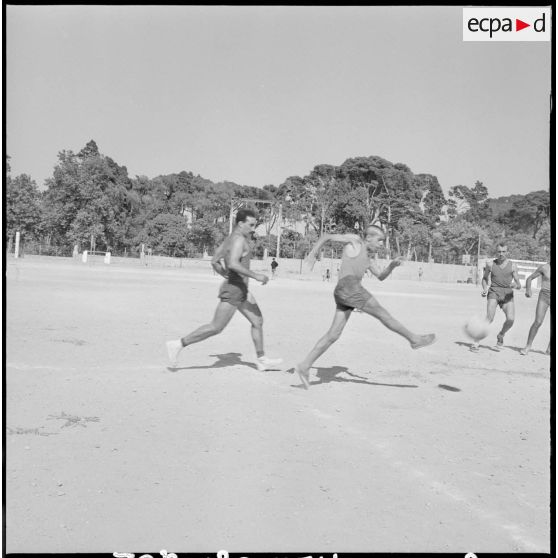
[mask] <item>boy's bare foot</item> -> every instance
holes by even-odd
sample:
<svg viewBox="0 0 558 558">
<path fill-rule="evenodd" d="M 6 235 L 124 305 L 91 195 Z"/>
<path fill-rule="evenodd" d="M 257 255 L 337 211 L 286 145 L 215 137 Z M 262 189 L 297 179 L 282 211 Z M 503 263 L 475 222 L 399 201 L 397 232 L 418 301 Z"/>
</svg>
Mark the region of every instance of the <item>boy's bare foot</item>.
<svg viewBox="0 0 558 558">
<path fill-rule="evenodd" d="M 434 343 L 436 339 L 436 338 L 435 334 L 425 334 L 427 335 L 422 335 L 418 337 L 417 341 L 411 344 L 412 349 L 417 349 L 425 347 L 430 345 Z"/>
<path fill-rule="evenodd" d="M 310 385 L 309 380 L 309 370 L 304 371 L 298 366 L 300 365 L 295 365 L 295 370 L 298 374 L 301 381 L 303 385 L 304 389 L 308 390 Z"/>
<path fill-rule="evenodd" d="M 494 350 L 499 351 L 504 347 L 504 338 L 502 335 L 498 335 L 497 338 L 497 342 L 495 346 L 494 345 Z"/>
</svg>

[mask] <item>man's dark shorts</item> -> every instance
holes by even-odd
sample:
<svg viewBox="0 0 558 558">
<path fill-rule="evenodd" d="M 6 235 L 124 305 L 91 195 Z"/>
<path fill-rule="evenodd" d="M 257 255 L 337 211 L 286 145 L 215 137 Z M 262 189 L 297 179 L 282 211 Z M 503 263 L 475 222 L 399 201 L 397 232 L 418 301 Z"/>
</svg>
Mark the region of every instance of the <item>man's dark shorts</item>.
<svg viewBox="0 0 558 558">
<path fill-rule="evenodd" d="M 496 299 L 499 307 L 501 307 L 505 304 L 509 302 L 514 300 L 514 294 L 512 288 L 496 287 L 491 286 L 488 293 L 487 298 L 490 299 Z"/>
<path fill-rule="evenodd" d="M 362 309 L 372 296 L 362 285 L 360 280 L 356 276 L 349 275 L 340 279 L 335 288 L 333 295 L 338 309 L 345 311 L 345 310 Z"/>
<path fill-rule="evenodd" d="M 551 302 L 551 298 L 550 291 L 545 289 L 543 290 L 541 290 L 539 294 L 539 299 L 543 301 L 548 305 L 550 306 Z"/>
<path fill-rule="evenodd" d="M 228 281 L 224 281 L 220 288 L 218 296 L 223 302 L 226 302 L 236 307 L 238 307 L 247 300 L 248 288 L 246 284 L 241 281 L 232 283 Z"/>
</svg>

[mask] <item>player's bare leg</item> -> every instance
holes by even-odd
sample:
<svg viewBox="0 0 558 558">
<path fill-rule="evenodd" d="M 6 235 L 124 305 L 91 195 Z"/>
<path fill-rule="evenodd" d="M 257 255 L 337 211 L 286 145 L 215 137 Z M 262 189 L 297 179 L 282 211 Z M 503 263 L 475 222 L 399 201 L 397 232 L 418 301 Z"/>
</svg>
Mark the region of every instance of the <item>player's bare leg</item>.
<svg viewBox="0 0 558 558">
<path fill-rule="evenodd" d="M 259 307 L 254 297 L 249 292 L 247 300 L 238 307 L 239 312 L 251 323 L 251 334 L 255 349 L 257 358 L 256 363 L 258 370 L 263 371 L 270 369 L 277 366 L 282 363 L 282 359 L 273 359 L 266 357 L 264 352 L 263 329 L 263 316 Z"/>
<path fill-rule="evenodd" d="M 263 316 L 257 303 L 250 293 L 248 295 L 248 299 L 239 306 L 238 311 L 251 323 L 251 335 L 256 351 L 258 357 L 264 355 L 263 330 Z"/>
<path fill-rule="evenodd" d="M 486 320 L 490 323 L 492 323 L 495 317 L 496 311 L 498 305 L 497 300 L 493 298 L 489 298 L 487 301 L 487 307 Z M 479 341 L 476 341 L 471 345 L 470 350 L 473 352 L 479 352 Z"/>
<path fill-rule="evenodd" d="M 496 350 L 500 350 L 503 346 L 504 341 L 504 337 L 508 330 L 513 326 L 515 318 L 515 305 L 513 300 L 506 303 L 502 306 L 502 310 L 504 311 L 506 319 L 500 331 L 497 336 L 497 343 L 495 347 Z"/>
<path fill-rule="evenodd" d="M 536 310 L 535 319 L 529 330 L 528 338 L 526 346 L 519 353 L 523 355 L 527 355 L 531 349 L 533 342 L 538 331 L 540 327 L 543 323 L 548 309 L 549 304 L 540 297 L 539 298 L 537 304 Z M 547 350 L 548 355 L 550 351 L 550 343 Z"/>
<path fill-rule="evenodd" d="M 319 339 L 316 344 L 303 361 L 296 365 L 295 369 L 298 374 L 305 389 L 309 389 L 309 371 L 314 362 L 323 354 L 324 354 L 333 343 L 338 340 L 347 323 L 352 311 L 351 309 L 343 310 L 336 308 L 333 321 L 329 329 L 325 335 Z"/>
<path fill-rule="evenodd" d="M 208 324 L 203 325 L 188 335 L 180 339 L 169 341 L 166 343 L 170 364 L 174 369 L 177 365 L 178 355 L 183 348 L 187 346 L 204 340 L 221 332 L 230 321 L 234 314 L 237 308 L 227 302 L 221 301 L 217 307 L 212 321 Z"/>
<path fill-rule="evenodd" d="M 374 297 L 371 297 L 362 309 L 362 311 L 378 319 L 384 326 L 407 339 L 413 349 L 421 348 L 430 345 L 435 342 L 435 335 L 433 334 L 419 335 L 412 332 L 405 327 L 388 312 L 385 308 L 380 305 Z"/>
</svg>

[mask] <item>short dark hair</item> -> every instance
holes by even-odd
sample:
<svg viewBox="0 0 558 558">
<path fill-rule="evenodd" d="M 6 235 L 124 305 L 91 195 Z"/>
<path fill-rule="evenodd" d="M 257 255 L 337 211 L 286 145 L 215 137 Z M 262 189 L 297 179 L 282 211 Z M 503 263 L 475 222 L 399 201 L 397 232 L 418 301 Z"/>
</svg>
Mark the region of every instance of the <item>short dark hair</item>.
<svg viewBox="0 0 558 558">
<path fill-rule="evenodd" d="M 386 234 L 384 230 L 380 227 L 376 225 L 370 225 L 366 227 L 365 232 L 369 230 L 369 229 L 373 229 L 375 233 L 376 234 L 381 234 L 385 236 Z"/>
<path fill-rule="evenodd" d="M 497 243 L 497 247 L 508 248 L 506 241 L 501 241 Z"/>
<path fill-rule="evenodd" d="M 245 208 L 241 209 L 237 212 L 235 222 L 237 223 L 246 221 L 247 217 L 250 217 L 257 218 L 256 212 L 250 209 L 243 209 Z"/>
</svg>

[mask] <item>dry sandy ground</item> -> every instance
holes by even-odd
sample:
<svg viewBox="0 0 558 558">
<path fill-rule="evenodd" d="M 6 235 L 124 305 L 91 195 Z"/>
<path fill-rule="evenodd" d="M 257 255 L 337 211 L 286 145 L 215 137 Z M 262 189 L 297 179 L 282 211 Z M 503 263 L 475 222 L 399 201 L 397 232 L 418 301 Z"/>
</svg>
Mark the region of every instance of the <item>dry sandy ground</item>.
<svg viewBox="0 0 558 558">
<path fill-rule="evenodd" d="M 315 364 L 310 391 L 302 390 L 296 377 L 285 371 L 303 357 L 328 326 L 333 315 L 332 283 L 278 278 L 266 286 L 252 285 L 264 314 L 267 354 L 285 358 L 282 371 L 257 372 L 247 322 L 238 314 L 222 334 L 183 351 L 177 372 L 167 371 L 164 341 L 184 334 L 211 319 L 220 278 L 196 270 L 86 265 L 68 260 L 28 258 L 7 262 L 6 543 L 8 552 L 216 552 L 221 548 L 233 552 L 550 552 L 550 359 L 543 354 L 550 336 L 548 316 L 529 357 L 518 355 L 534 315 L 536 300 L 517 295 L 517 320 L 500 354 L 485 346 L 479 354 L 471 354 L 461 328 L 465 319 L 485 306 L 474 286 L 365 279 L 365 283 L 394 315 L 417 332 L 437 332 L 437 344 L 415 352 L 401 339 L 364 314 L 354 313 L 342 338 Z M 490 340 L 492 344 L 504 314 L 499 313 Z"/>
</svg>

